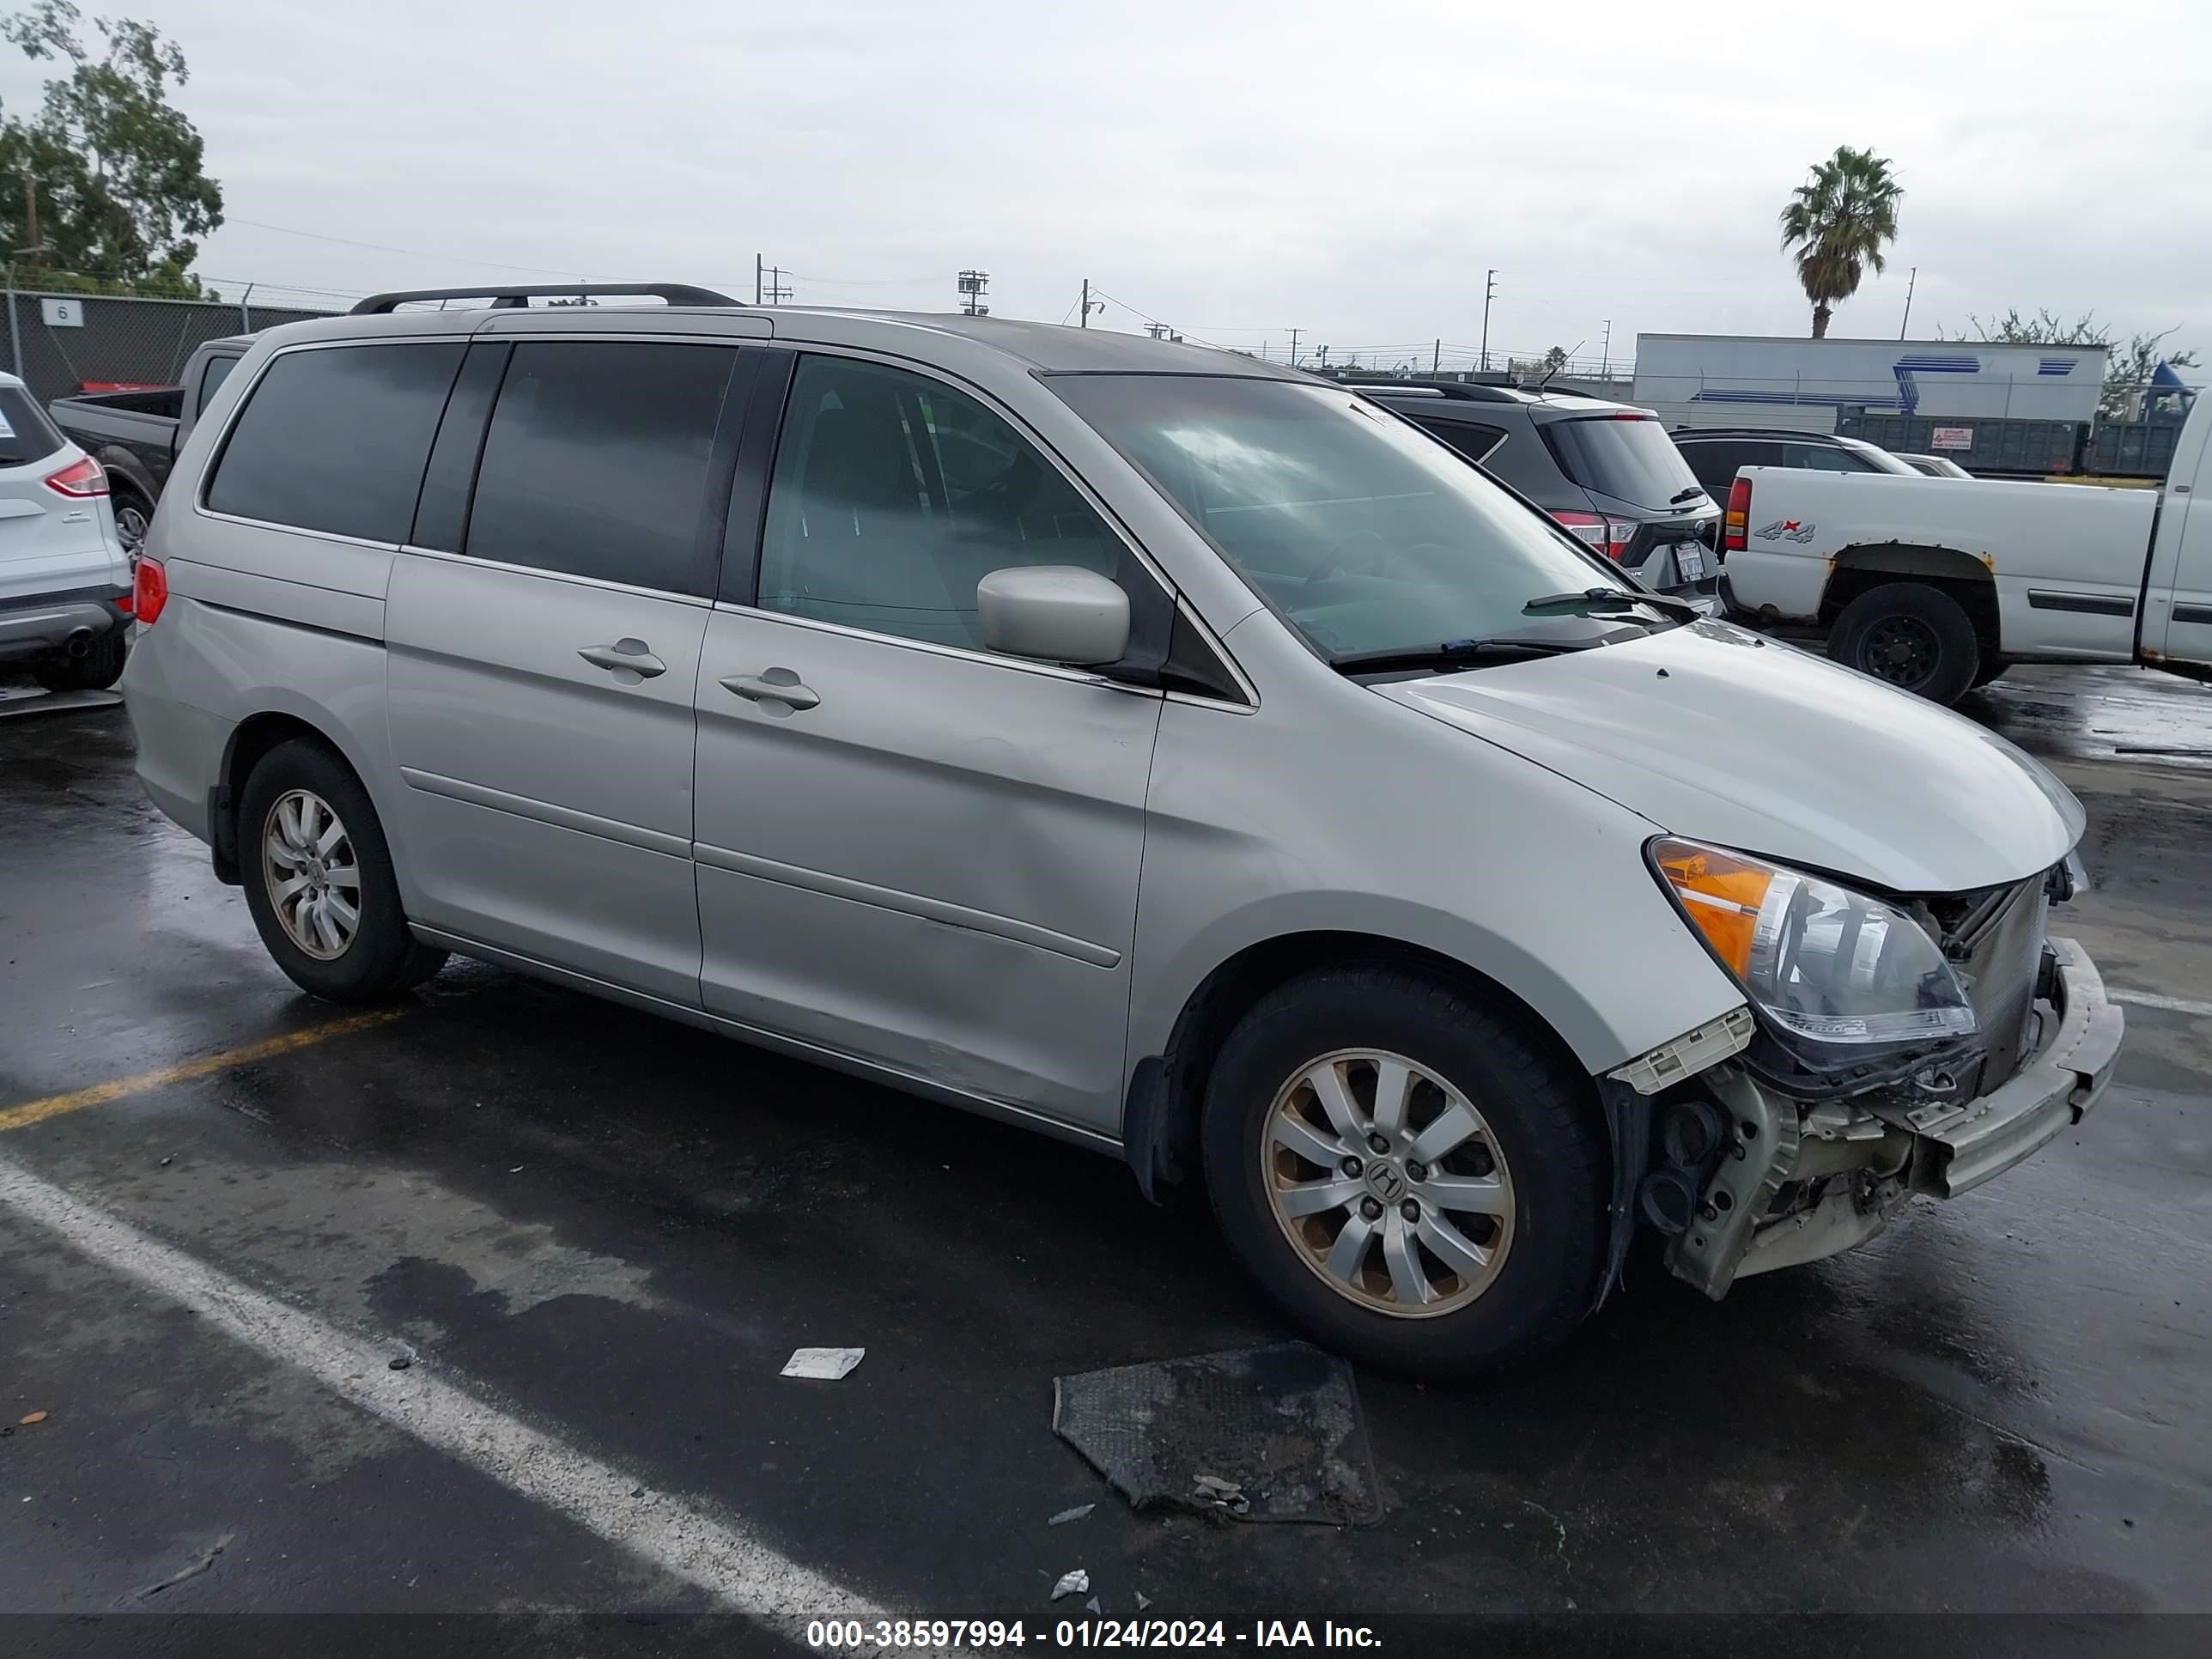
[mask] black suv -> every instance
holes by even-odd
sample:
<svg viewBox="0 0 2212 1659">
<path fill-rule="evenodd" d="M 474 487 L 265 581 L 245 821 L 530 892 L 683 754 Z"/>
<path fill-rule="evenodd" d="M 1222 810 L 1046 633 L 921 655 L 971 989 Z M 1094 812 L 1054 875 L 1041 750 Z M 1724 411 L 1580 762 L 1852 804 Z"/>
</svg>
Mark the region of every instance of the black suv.
<svg viewBox="0 0 2212 1659">
<path fill-rule="evenodd" d="M 1850 472 L 1887 472 L 1916 476 L 1914 469 L 1882 449 L 1863 441 L 1816 432 L 1737 427 L 1676 428 L 1672 440 L 1709 495 L 1724 504 L 1739 469 L 1748 466 L 1770 466 Z"/>
<path fill-rule="evenodd" d="M 1675 449 L 1662 423 L 1648 410 L 1578 395 L 1463 383 L 1395 380 L 1352 384 L 1355 390 L 1414 422 L 1549 514 L 1559 525 L 1627 569 L 1649 586 L 1719 609 L 1715 551 L 1721 511 Z"/>
</svg>

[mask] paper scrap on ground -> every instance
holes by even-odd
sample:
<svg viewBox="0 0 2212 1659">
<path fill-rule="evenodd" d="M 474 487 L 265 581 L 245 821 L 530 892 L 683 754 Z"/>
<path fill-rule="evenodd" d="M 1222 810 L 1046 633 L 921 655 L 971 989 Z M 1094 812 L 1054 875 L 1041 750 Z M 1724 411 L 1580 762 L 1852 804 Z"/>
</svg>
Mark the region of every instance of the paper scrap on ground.
<svg viewBox="0 0 2212 1659">
<path fill-rule="evenodd" d="M 826 1380 L 842 1379 L 856 1368 L 866 1354 L 863 1347 L 802 1347 L 796 1349 L 782 1370 L 781 1376 Z"/>
<path fill-rule="evenodd" d="M 1087 1570 L 1079 1568 L 1065 1574 L 1055 1583 L 1051 1593 L 1051 1599 L 1055 1601 L 1069 1595 L 1087 1594 L 1091 1587 Z"/>
<path fill-rule="evenodd" d="M 1088 1503 L 1058 1512 L 1049 1518 L 1048 1525 L 1058 1526 L 1080 1520 L 1093 1511 L 1096 1507 L 1095 1503 Z"/>
</svg>

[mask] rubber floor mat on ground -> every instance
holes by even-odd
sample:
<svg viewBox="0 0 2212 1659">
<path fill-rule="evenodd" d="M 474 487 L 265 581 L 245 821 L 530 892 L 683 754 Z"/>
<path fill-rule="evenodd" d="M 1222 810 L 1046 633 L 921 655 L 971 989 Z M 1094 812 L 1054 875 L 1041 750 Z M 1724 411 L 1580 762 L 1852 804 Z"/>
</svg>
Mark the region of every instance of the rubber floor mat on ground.
<svg viewBox="0 0 2212 1659">
<path fill-rule="evenodd" d="M 1341 1525 L 1379 1520 L 1382 1505 L 1351 1369 L 1341 1360 L 1300 1341 L 1097 1370 L 1055 1379 L 1053 1427 L 1138 1509 L 1178 1508 L 1255 1522 L 1305 1522 Z"/>
</svg>

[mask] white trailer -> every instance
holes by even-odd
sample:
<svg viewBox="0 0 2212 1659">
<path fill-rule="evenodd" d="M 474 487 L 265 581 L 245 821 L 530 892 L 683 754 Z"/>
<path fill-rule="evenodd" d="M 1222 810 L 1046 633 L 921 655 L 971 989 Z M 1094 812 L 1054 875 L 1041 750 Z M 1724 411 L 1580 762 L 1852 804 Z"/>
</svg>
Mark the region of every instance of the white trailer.
<svg viewBox="0 0 2212 1659">
<path fill-rule="evenodd" d="M 1645 333 L 1638 336 L 1633 401 L 1655 410 L 1670 424 L 1786 426 L 1832 432 L 1838 410 L 1857 406 L 1869 412 L 1977 420 L 2027 420 L 2087 422 L 2095 414 L 2110 356 L 2104 347 L 2024 345 L 1922 340 L 1910 341 Z"/>
</svg>

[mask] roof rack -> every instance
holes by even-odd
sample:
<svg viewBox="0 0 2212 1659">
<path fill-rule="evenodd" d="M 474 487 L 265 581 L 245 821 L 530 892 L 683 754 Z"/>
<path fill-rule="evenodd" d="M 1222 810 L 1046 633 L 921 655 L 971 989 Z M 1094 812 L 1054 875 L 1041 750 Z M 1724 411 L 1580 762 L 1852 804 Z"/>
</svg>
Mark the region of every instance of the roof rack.
<svg viewBox="0 0 2212 1659">
<path fill-rule="evenodd" d="M 1474 402 L 1519 404 L 1528 395 L 1521 388 L 1462 382 L 1442 383 L 1398 379 L 1346 380 L 1341 383 L 1350 389 L 1369 393 L 1394 391 L 1421 396 Z"/>
<path fill-rule="evenodd" d="M 654 295 L 672 306 L 732 307 L 742 302 L 713 290 L 686 284 L 659 283 L 570 284 L 391 291 L 371 295 L 352 307 L 350 314 L 381 314 L 392 313 L 405 303 L 465 299 L 489 299 L 492 308 L 521 308 L 532 297 L 575 298 L 596 295 L 624 296 Z"/>
<path fill-rule="evenodd" d="M 1686 422 L 1671 428 L 1671 431 L 1701 435 L 1778 438 L 1816 443 L 1838 444 L 1863 441 L 1847 438 L 1846 434 L 1808 428 L 1759 426 L 1751 424 L 1713 425 Z"/>
</svg>

